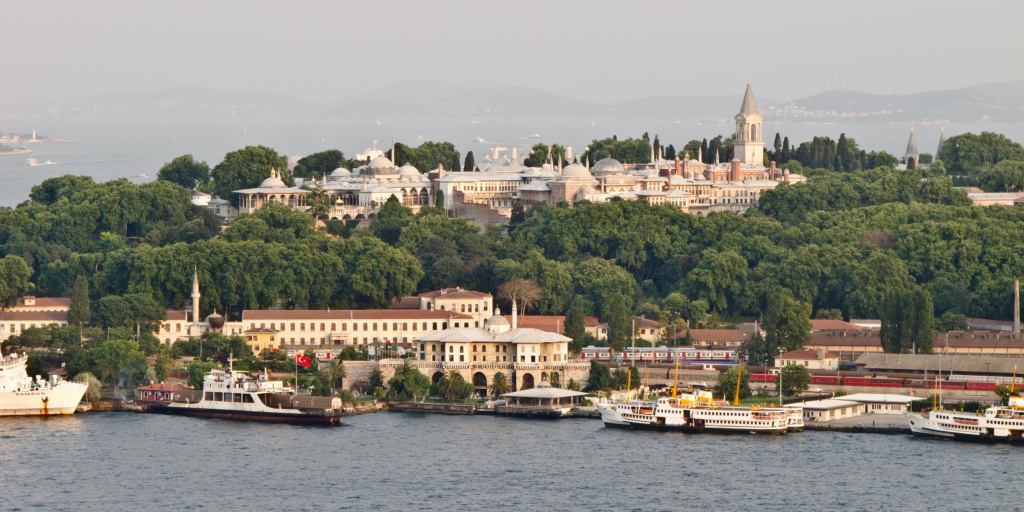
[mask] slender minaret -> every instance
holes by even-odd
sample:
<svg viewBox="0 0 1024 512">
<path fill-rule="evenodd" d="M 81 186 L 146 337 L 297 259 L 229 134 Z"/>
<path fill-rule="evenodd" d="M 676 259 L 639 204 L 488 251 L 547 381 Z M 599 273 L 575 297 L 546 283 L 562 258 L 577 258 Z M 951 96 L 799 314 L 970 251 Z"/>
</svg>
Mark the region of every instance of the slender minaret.
<svg viewBox="0 0 1024 512">
<path fill-rule="evenodd" d="M 512 303 L 512 315 L 511 313 L 512 319 L 511 326 L 512 330 L 517 328 L 517 305 L 515 300 L 513 298 Z"/>
<path fill-rule="evenodd" d="M 200 321 L 199 311 L 200 295 L 199 284 L 197 270 L 197 266 L 194 269 L 194 277 L 191 296 L 192 300 L 193 318 L 193 323 L 197 325 Z"/>
<path fill-rule="evenodd" d="M 1014 318 L 1013 329 L 1015 334 L 1019 334 L 1021 330 L 1020 315 L 1020 303 L 1019 284 L 1019 280 L 1015 280 L 1015 290 L 1014 313 Z"/>
</svg>

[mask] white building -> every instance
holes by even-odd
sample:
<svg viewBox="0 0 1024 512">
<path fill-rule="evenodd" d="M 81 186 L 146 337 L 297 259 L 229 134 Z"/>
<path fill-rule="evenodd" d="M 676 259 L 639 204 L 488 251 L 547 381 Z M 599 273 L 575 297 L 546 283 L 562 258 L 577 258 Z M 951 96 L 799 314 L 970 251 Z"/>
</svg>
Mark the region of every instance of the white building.
<svg viewBox="0 0 1024 512">
<path fill-rule="evenodd" d="M 869 414 L 901 414 L 906 412 L 910 403 L 919 399 L 917 397 L 902 395 L 879 394 L 867 393 L 858 393 L 841 397 L 841 400 L 859 403 L 865 407 L 864 413 Z"/>
</svg>

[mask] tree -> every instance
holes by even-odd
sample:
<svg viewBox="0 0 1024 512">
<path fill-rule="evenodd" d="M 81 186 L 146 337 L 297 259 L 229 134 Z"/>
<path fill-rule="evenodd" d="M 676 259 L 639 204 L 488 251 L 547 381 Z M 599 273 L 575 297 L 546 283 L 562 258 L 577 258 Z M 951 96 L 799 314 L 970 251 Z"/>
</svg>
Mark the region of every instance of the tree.
<svg viewBox="0 0 1024 512">
<path fill-rule="evenodd" d="M 172 360 L 169 352 L 169 348 L 165 346 L 161 346 L 153 367 L 156 377 L 156 381 L 161 382 L 165 381 L 168 377 L 172 364 Z"/>
<path fill-rule="evenodd" d="M 383 388 L 385 384 L 384 382 L 383 373 L 378 366 L 371 373 L 369 377 L 368 384 L 370 390 L 373 390 L 377 388 Z"/>
<path fill-rule="evenodd" d="M 443 209 L 445 206 L 445 201 L 444 192 L 443 190 L 439 190 L 436 196 L 435 202 L 435 206 Z"/>
<path fill-rule="evenodd" d="M 111 380 L 115 386 L 115 390 L 122 384 L 129 386 L 140 383 L 149 367 L 145 355 L 139 348 L 137 342 L 130 340 L 110 340 L 102 343 L 92 352 L 93 359 L 102 380 Z"/>
<path fill-rule="evenodd" d="M 473 172 L 475 168 L 475 160 L 474 155 L 472 151 L 468 151 L 465 158 L 465 164 L 464 162 L 463 172 Z"/>
<path fill-rule="evenodd" d="M 88 279 L 81 275 L 76 278 L 73 290 L 67 318 L 69 326 L 81 326 L 87 321 L 89 312 L 89 302 Z"/>
<path fill-rule="evenodd" d="M 343 360 L 339 358 L 335 358 L 330 361 L 324 367 L 320 369 L 320 373 L 324 380 L 330 388 L 330 396 L 335 396 L 335 390 L 339 383 L 343 379 L 348 376 Z"/>
<path fill-rule="evenodd" d="M 624 388 L 630 390 L 637 389 L 641 383 L 641 377 L 638 369 L 634 367 L 629 369 L 620 367 L 613 372 L 612 377 L 613 387 L 620 390 Z"/>
<path fill-rule="evenodd" d="M 228 198 L 233 206 L 238 206 L 238 194 L 232 194 L 233 190 L 257 187 L 275 171 L 285 184 L 290 186 L 293 182 L 288 173 L 288 162 L 285 156 L 278 155 L 276 151 L 264 146 L 247 146 L 246 148 L 231 152 L 226 154 L 224 160 L 212 169 L 211 174 L 214 183 L 213 190 L 214 194 L 222 198 Z"/>
<path fill-rule="evenodd" d="M 511 303 L 515 301 L 518 305 L 519 314 L 523 314 L 542 297 L 542 291 L 535 281 L 521 279 L 515 279 L 499 285 L 497 297 Z"/>
<path fill-rule="evenodd" d="M 403 229 L 415 219 L 412 210 L 402 205 L 395 195 L 391 195 L 374 218 L 370 226 L 370 231 L 378 238 L 392 246 L 398 246 L 399 240 Z"/>
<path fill-rule="evenodd" d="M 464 396 L 464 384 L 467 384 L 459 371 L 455 370 L 450 370 L 444 374 L 438 383 L 437 387 L 441 397 L 445 400 L 450 402 L 462 398 L 469 398 Z"/>
<path fill-rule="evenodd" d="M 931 353 L 934 337 L 934 317 L 932 300 L 929 291 L 919 288 L 904 290 L 892 290 L 885 295 L 881 311 L 881 319 L 880 340 L 884 351 L 890 353 L 908 353 L 916 349 L 918 353 Z"/>
<path fill-rule="evenodd" d="M 492 396 L 497 397 L 512 391 L 512 387 L 506 375 L 502 372 L 498 372 L 493 376 L 490 388 L 490 392 Z"/>
<path fill-rule="evenodd" d="M 208 164 L 204 161 L 196 162 L 191 154 L 187 154 L 175 158 L 162 166 L 158 172 L 157 179 L 177 184 L 188 190 L 193 190 L 199 185 L 207 182 L 210 178 L 210 169 Z"/>
<path fill-rule="evenodd" d="M 737 378 L 740 371 L 740 367 L 733 367 L 724 373 L 720 374 L 713 389 L 714 397 L 723 398 L 732 402 L 737 392 Z M 739 378 L 739 395 L 740 399 L 749 398 L 752 394 L 749 384 L 751 374 L 744 368 Z"/>
<path fill-rule="evenodd" d="M 16 305 L 19 298 L 25 295 L 29 288 L 29 279 L 32 273 L 31 269 L 23 258 L 8 253 L 0 262 L 0 309 L 4 309 L 12 307 Z"/>
<path fill-rule="evenodd" d="M 97 403 L 101 400 L 102 382 L 91 373 L 87 372 L 83 372 L 76 375 L 74 379 L 75 382 L 84 383 L 88 385 L 87 390 L 84 396 L 85 400 L 90 403 Z"/>
<path fill-rule="evenodd" d="M 330 199 L 319 182 L 315 186 L 305 198 L 309 208 L 307 211 L 314 219 L 319 219 L 328 215 L 330 211 Z"/>
<path fill-rule="evenodd" d="M 810 382 L 810 374 L 805 366 L 797 364 L 791 364 L 783 367 L 780 372 L 781 380 L 781 391 L 783 396 L 792 396 L 808 389 Z"/>
<path fill-rule="evenodd" d="M 312 154 L 298 160 L 292 174 L 296 178 L 306 178 L 318 180 L 328 175 L 336 169 L 343 168 L 348 164 L 342 151 L 334 149 Z"/>
<path fill-rule="evenodd" d="M 573 340 L 569 344 L 569 352 L 572 354 L 579 354 L 583 347 L 584 339 L 586 335 L 584 307 L 582 296 L 575 295 L 572 303 L 565 316 L 565 322 L 563 334 Z"/>
<path fill-rule="evenodd" d="M 525 221 L 525 209 L 520 200 L 517 199 L 513 205 L 511 212 L 510 225 L 513 227 L 517 226 L 521 224 Z"/>
<path fill-rule="evenodd" d="M 584 390 L 590 392 L 604 390 L 610 388 L 613 383 L 611 373 L 607 365 L 592 359 L 586 389 Z"/>
<path fill-rule="evenodd" d="M 787 350 L 794 350 L 802 347 L 810 341 L 811 333 L 810 315 L 811 311 L 811 305 L 794 299 L 791 292 L 784 288 L 777 288 L 769 294 L 767 311 L 765 313 L 763 321 L 764 328 L 767 334 L 767 345 L 773 349 L 781 347 Z"/>
<path fill-rule="evenodd" d="M 187 384 L 194 389 L 202 389 L 204 377 L 208 373 L 219 366 L 219 363 L 213 361 L 209 362 L 194 361 L 188 365 L 189 377 L 187 381 Z"/>
<path fill-rule="evenodd" d="M 1010 396 L 1015 396 L 1011 392 L 1009 387 L 1005 385 L 999 385 L 994 391 L 1000 398 L 1000 404 L 1004 406 L 1008 405 Z M 1018 395 L 1020 393 L 1015 393 Z"/>
</svg>

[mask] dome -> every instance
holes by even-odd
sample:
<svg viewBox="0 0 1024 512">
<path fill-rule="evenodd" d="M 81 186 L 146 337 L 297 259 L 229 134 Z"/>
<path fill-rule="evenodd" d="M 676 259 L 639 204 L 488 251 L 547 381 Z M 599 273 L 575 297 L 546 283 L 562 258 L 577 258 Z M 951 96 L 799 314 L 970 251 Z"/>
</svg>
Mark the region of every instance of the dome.
<svg viewBox="0 0 1024 512">
<path fill-rule="evenodd" d="M 484 329 L 492 333 L 502 333 L 510 330 L 511 326 L 507 319 L 500 315 L 500 311 L 495 307 L 494 315 L 487 319 L 484 324 Z"/>
<path fill-rule="evenodd" d="M 383 156 L 378 156 L 371 160 L 367 166 L 370 170 L 393 168 L 394 166 L 391 161 L 387 158 Z"/>
<path fill-rule="evenodd" d="M 351 172 L 343 167 L 340 167 L 331 172 L 330 177 L 339 177 L 350 176 Z"/>
<path fill-rule="evenodd" d="M 625 170 L 620 162 L 613 158 L 610 157 L 599 160 L 592 168 L 592 174 L 596 175 L 624 174 Z"/>
<path fill-rule="evenodd" d="M 592 174 L 582 164 L 575 163 L 565 167 L 562 171 L 561 176 L 562 180 L 592 180 L 593 178 Z"/>
<path fill-rule="evenodd" d="M 413 166 L 409 164 L 407 164 L 400 167 L 397 173 L 402 176 L 418 176 L 421 174 L 418 169 Z"/>
<path fill-rule="evenodd" d="M 220 329 L 224 326 L 225 320 L 223 316 L 218 314 L 215 312 L 207 316 L 205 320 L 209 324 L 212 329 Z"/>
<path fill-rule="evenodd" d="M 260 184 L 259 188 L 287 188 L 287 186 L 277 175 L 276 171 L 272 169 L 271 176 L 267 178 Z"/>
</svg>

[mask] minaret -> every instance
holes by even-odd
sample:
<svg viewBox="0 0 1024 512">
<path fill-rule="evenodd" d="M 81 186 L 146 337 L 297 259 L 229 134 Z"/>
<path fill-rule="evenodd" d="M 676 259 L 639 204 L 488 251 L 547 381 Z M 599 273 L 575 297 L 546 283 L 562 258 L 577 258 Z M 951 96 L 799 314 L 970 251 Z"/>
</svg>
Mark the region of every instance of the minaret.
<svg viewBox="0 0 1024 512">
<path fill-rule="evenodd" d="M 197 270 L 197 266 L 194 269 L 194 275 L 191 298 L 192 298 L 193 320 L 194 325 L 200 322 L 199 310 L 200 296 L 199 284 Z"/>
<path fill-rule="evenodd" d="M 942 149 L 945 142 L 944 129 L 944 127 L 942 127 L 940 135 L 940 139 L 934 157 L 937 159 Z"/>
<path fill-rule="evenodd" d="M 917 168 L 919 154 L 916 145 L 913 127 L 911 127 L 910 135 L 904 157 L 906 161 L 908 168 Z M 913 160 L 913 165 L 911 164 L 911 160 Z"/>
<path fill-rule="evenodd" d="M 758 112 L 753 96 L 751 87 L 748 81 L 740 112 L 733 118 L 736 122 L 736 134 L 734 146 L 734 155 L 745 165 L 752 165 L 763 166 L 763 160 L 764 142 L 762 136 L 762 118 Z"/>
</svg>

